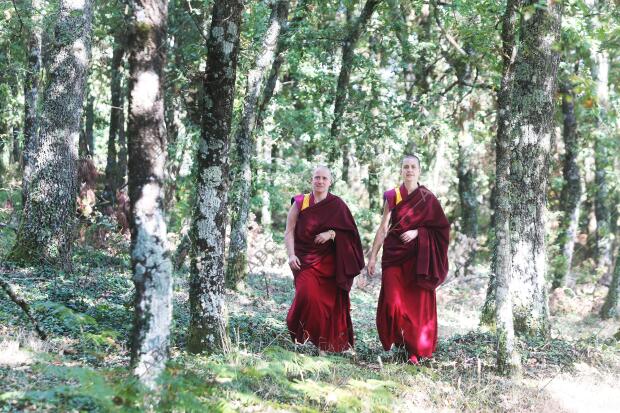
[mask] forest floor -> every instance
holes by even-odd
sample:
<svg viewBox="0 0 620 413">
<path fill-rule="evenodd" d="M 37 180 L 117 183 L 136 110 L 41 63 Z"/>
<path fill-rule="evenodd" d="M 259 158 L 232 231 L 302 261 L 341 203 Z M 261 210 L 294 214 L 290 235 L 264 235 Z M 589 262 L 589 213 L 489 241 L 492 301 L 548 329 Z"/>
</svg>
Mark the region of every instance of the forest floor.
<svg viewBox="0 0 620 413">
<path fill-rule="evenodd" d="M 618 329 L 618 320 L 602 322 L 596 317 L 606 289 L 585 283 L 552 296 L 552 339 L 546 342 L 521 338 L 519 344 L 524 368 L 521 380 L 508 380 L 495 373 L 494 335 L 477 325 L 487 286 L 486 268 L 482 267 L 466 279 L 452 279 L 437 290 L 440 338 L 436 355 L 417 366 L 406 365 L 403 351 L 382 351 L 375 328 L 375 311 L 380 284 L 377 276 L 361 288 L 355 286 L 351 293 L 352 315 L 356 336 L 355 354 L 318 356 L 312 345 L 293 346 L 284 322 L 294 292 L 292 278 L 276 245 L 253 234 L 251 255 L 258 260 L 242 291 L 228 294 L 232 348 L 227 354 L 208 356 L 190 355 L 183 349 L 188 322 L 188 266 L 175 273 L 173 341 L 171 358 L 156 408 L 149 407 L 155 398 L 140 392 L 128 369 L 128 339 L 131 330 L 133 285 L 130 270 L 127 239 L 108 232 L 90 228 L 75 251 L 73 273 L 60 273 L 43 267 L 20 269 L 3 262 L 0 274 L 29 303 L 50 339 L 39 341 L 21 310 L 0 293 L 0 411 L 201 411 L 284 412 L 348 411 L 373 412 L 457 411 L 620 412 L 620 346 L 613 336 Z M 0 232 L 0 257 L 5 255 L 15 236 L 8 230 Z"/>
</svg>

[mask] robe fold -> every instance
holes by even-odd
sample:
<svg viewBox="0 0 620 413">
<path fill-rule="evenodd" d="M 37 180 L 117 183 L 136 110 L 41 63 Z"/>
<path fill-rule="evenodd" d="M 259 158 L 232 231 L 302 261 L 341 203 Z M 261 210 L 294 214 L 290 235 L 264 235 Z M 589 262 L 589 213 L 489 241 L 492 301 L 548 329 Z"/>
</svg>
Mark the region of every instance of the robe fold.
<svg viewBox="0 0 620 413">
<path fill-rule="evenodd" d="M 382 284 L 377 311 L 377 326 L 380 339 L 385 350 L 389 350 L 394 344 L 404 346 L 410 355 L 430 357 L 435 349 L 437 340 L 437 321 L 435 288 L 445 281 L 448 270 L 447 252 L 449 239 L 449 223 L 436 197 L 425 186 L 420 186 L 409 195 L 403 184 L 401 187 L 385 192 L 384 197 L 391 212 L 390 227 L 383 246 L 382 269 Z M 404 243 L 400 238 L 401 234 L 412 229 L 418 229 L 418 236 L 412 242 Z"/>
<path fill-rule="evenodd" d="M 315 204 L 312 197 L 308 206 L 302 209 L 303 195 L 294 197 L 292 201 L 296 203 L 300 211 L 295 228 L 295 253 L 301 263 L 301 269 L 293 272 L 295 281 L 295 297 L 287 317 L 287 324 L 293 340 L 299 342 L 312 341 L 320 350 L 339 352 L 347 349 L 352 346 L 354 341 L 350 310 L 349 292 L 352 286 L 353 278 L 359 274 L 364 266 L 363 252 L 357 227 L 347 206 L 339 197 L 329 194 L 324 200 Z M 314 241 L 315 235 L 333 229 L 337 234 L 334 239 L 318 245 Z"/>
</svg>

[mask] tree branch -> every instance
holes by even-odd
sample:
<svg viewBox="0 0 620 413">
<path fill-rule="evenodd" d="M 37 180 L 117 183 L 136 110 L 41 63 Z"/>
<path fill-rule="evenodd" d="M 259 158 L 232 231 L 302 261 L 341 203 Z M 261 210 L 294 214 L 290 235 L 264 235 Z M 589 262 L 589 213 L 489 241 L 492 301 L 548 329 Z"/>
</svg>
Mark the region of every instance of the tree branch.
<svg viewBox="0 0 620 413">
<path fill-rule="evenodd" d="M 435 0 L 431 0 L 431 4 L 433 5 L 433 15 L 438 27 L 443 35 L 453 48 L 459 53 L 464 56 L 468 56 L 468 54 L 448 32 L 443 27 L 439 18 L 438 11 L 437 3 Z"/>
<path fill-rule="evenodd" d="M 38 335 L 42 340 L 46 340 L 47 336 L 45 332 L 40 328 L 38 323 L 34 317 L 31 313 L 28 303 L 14 292 L 10 284 L 4 280 L 5 279 L 0 278 L 0 285 L 7 294 L 12 301 L 19 306 L 26 315 L 33 325 Z"/>
</svg>

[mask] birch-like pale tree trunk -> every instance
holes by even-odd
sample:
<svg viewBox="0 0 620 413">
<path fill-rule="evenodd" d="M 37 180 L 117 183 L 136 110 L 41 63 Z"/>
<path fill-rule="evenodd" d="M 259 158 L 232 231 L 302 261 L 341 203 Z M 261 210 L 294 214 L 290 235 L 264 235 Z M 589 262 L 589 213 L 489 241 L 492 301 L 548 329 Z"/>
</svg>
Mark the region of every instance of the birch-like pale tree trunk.
<svg viewBox="0 0 620 413">
<path fill-rule="evenodd" d="M 512 339 L 512 328 L 519 333 L 547 336 L 549 331 L 549 321 L 545 279 L 546 272 L 545 235 L 545 213 L 549 155 L 552 143 L 554 104 L 559 56 L 556 50 L 560 32 L 562 4 L 558 2 L 550 2 L 544 7 L 532 7 L 537 3 L 533 0 L 508 0 L 502 31 L 504 70 L 498 101 L 497 167 L 496 176 L 497 195 L 495 217 L 496 244 L 494 249 L 495 319 L 498 337 L 498 368 L 510 373 L 518 371 Z M 533 10 L 532 15 L 524 18 L 523 7 Z"/>
<path fill-rule="evenodd" d="M 131 253 L 134 284 L 136 290 L 134 304 L 134 324 L 132 337 L 131 362 L 134 373 L 147 388 L 157 389 L 157 380 L 164 368 L 168 358 L 170 329 L 172 318 L 172 266 L 169 255 L 164 205 L 164 174 L 167 146 L 163 94 L 167 13 L 167 0 L 145 0 L 131 3 L 132 14 L 131 27 L 128 38 L 129 54 L 129 115 L 127 132 L 129 156 L 129 194 L 131 205 Z"/>
<path fill-rule="evenodd" d="M 92 14 L 91 0 L 74 1 L 62 0 L 59 4 L 58 16 L 50 43 L 52 50 L 46 71 L 48 79 L 44 92 L 40 123 L 39 142 L 32 157 L 32 169 L 29 174 L 28 194 L 15 244 L 9 258 L 24 263 L 56 263 L 70 269 L 74 225 L 75 203 L 77 189 L 76 163 L 77 159 L 77 145 L 87 73 L 90 59 Z"/>
<path fill-rule="evenodd" d="M 280 0 L 273 4 L 267 30 L 264 36 L 261 49 L 258 55 L 253 69 L 248 73 L 245 99 L 241 122 L 235 137 L 236 163 L 230 206 L 232 220 L 226 276 L 226 283 L 229 288 L 236 288 L 237 284 L 243 280 L 248 271 L 247 240 L 252 177 L 251 158 L 256 153 L 254 136 L 259 99 L 264 87 L 265 81 L 274 61 L 279 37 L 287 21 L 289 0 Z"/>
<path fill-rule="evenodd" d="M 505 138 L 510 144 L 511 161 L 510 166 L 510 218 L 513 289 L 511 290 L 516 331 L 520 333 L 548 335 L 549 330 L 548 307 L 545 280 L 547 272 L 547 261 L 545 243 L 545 225 L 546 199 L 550 150 L 552 145 L 555 106 L 554 99 L 557 88 L 557 74 L 559 55 L 557 51 L 561 22 L 562 2 L 549 2 L 548 7 L 537 8 L 534 0 L 515 3 L 536 9 L 530 19 L 522 18 L 520 26 L 521 37 L 515 50 L 514 77 L 511 93 L 511 110 L 505 126 Z"/>
<path fill-rule="evenodd" d="M 577 157 L 579 150 L 579 141 L 578 137 L 574 102 L 575 98 L 572 86 L 565 82 L 559 89 L 562 95 L 563 135 L 565 151 L 563 162 L 563 171 L 564 183 L 560 197 L 560 203 L 562 210 L 558 232 L 557 242 L 559 246 L 559 253 L 554 262 L 552 280 L 552 289 L 565 286 L 570 275 L 575 242 L 577 233 L 581 194 L 581 184 L 580 171 L 577 162 Z"/>
<path fill-rule="evenodd" d="M 311 1 L 309 0 L 298 1 L 288 24 L 283 26 L 281 30 L 275 55 L 269 75 L 266 81 L 257 115 L 256 124 L 256 130 L 262 130 L 264 118 L 266 114 L 271 100 L 274 94 L 282 65 L 284 62 L 284 54 L 290 45 L 289 34 L 294 33 L 307 14 Z M 260 143 L 259 148 L 263 165 L 270 165 L 269 171 L 261 170 L 258 171 L 258 180 L 264 185 L 268 182 L 267 178 L 271 173 L 275 173 L 274 163 L 275 159 L 272 156 L 272 137 L 264 135 Z M 261 198 L 261 205 L 260 222 L 264 229 L 269 229 L 272 223 L 270 194 L 268 190 L 262 189 L 260 194 Z"/>
<path fill-rule="evenodd" d="M 243 4 L 242 0 L 220 0 L 214 4 L 207 44 L 208 53 L 204 81 L 204 110 L 202 122 L 202 131 L 195 164 L 197 182 L 191 234 L 192 250 L 190 285 L 190 323 L 188 335 L 188 350 L 195 353 L 204 352 L 228 351 L 230 345 L 227 330 L 227 318 L 224 293 L 225 280 L 224 273 L 224 250 L 227 215 L 228 169 L 228 157 L 237 65 L 239 49 Z"/>
<path fill-rule="evenodd" d="M 342 55 L 341 66 L 336 88 L 334 106 L 333 119 L 330 131 L 330 135 L 333 147 L 330 152 L 329 161 L 333 164 L 338 158 L 338 154 L 342 151 L 343 166 L 342 173 L 342 179 L 348 183 L 349 159 L 349 146 L 347 142 L 343 142 L 340 135 L 340 130 L 348 95 L 350 79 L 353 66 L 353 60 L 356 46 L 361 36 L 364 32 L 377 6 L 382 0 L 367 0 L 360 14 L 350 29 L 342 44 Z"/>
</svg>

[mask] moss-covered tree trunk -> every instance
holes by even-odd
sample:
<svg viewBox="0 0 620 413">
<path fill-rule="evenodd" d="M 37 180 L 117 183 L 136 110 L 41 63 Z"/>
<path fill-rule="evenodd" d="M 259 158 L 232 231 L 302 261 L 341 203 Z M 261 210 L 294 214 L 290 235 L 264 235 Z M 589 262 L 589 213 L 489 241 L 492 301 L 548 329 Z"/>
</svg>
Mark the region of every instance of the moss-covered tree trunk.
<svg viewBox="0 0 620 413">
<path fill-rule="evenodd" d="M 227 211 L 229 134 L 231 127 L 243 5 L 242 0 L 220 0 L 214 4 L 211 25 L 208 35 L 207 46 L 208 54 L 204 79 L 204 108 L 201 137 L 195 162 L 197 183 L 191 235 L 192 245 L 192 257 L 190 283 L 190 323 L 188 335 L 188 349 L 193 353 L 227 351 L 229 347 L 226 310 L 224 298 L 224 252 Z"/>
<path fill-rule="evenodd" d="M 118 165 L 118 154 L 117 145 L 119 138 L 120 131 L 124 128 L 124 124 L 120 123 L 124 120 L 124 92 L 122 88 L 122 72 L 126 43 L 124 34 L 119 30 L 114 36 L 114 42 L 110 67 L 110 83 L 111 101 L 109 129 L 107 147 L 107 157 L 105 171 L 105 195 L 108 200 L 114 202 L 116 195 L 116 190 L 123 184 L 123 180 L 120 176 Z"/>
<path fill-rule="evenodd" d="M 511 102 L 510 113 L 503 121 L 502 136 L 510 145 L 510 251 L 512 258 L 512 294 L 515 330 L 521 333 L 547 335 L 549 330 L 548 307 L 545 280 L 547 269 L 545 241 L 545 221 L 549 158 L 553 137 L 553 127 L 555 107 L 554 101 L 559 55 L 557 51 L 561 20 L 562 2 L 549 2 L 546 7 L 538 7 L 539 3 L 533 0 L 523 1 L 514 0 L 514 4 L 521 4 L 521 13 L 525 10 L 534 12 L 528 20 L 527 14 L 521 14 L 519 42 L 515 47 L 514 75 L 510 98 Z"/>
<path fill-rule="evenodd" d="M 127 132 L 129 155 L 129 192 L 131 207 L 131 253 L 134 284 L 136 289 L 134 303 L 134 322 L 131 351 L 131 363 L 134 373 L 145 386 L 152 389 L 157 388 L 157 380 L 164 368 L 168 357 L 170 329 L 172 318 L 172 267 L 169 255 L 165 214 L 163 207 L 164 187 L 164 173 L 167 145 L 163 95 L 167 9 L 167 0 L 147 0 L 132 3 L 131 27 L 128 38 L 129 53 L 129 115 Z"/>
<path fill-rule="evenodd" d="M 563 159 L 563 172 L 564 182 L 560 196 L 561 216 L 558 231 L 557 241 L 559 249 L 558 255 L 553 261 L 552 289 L 565 286 L 570 274 L 575 241 L 577 233 L 581 193 L 581 184 L 580 171 L 577 162 L 577 156 L 579 148 L 574 100 L 574 92 L 570 84 L 564 82 L 559 89 L 562 94 L 563 136 L 565 151 Z"/>
<path fill-rule="evenodd" d="M 56 263 L 68 268 L 71 262 L 71 246 L 73 238 L 75 203 L 77 188 L 76 166 L 77 156 L 77 145 L 86 78 L 90 58 L 91 40 L 92 9 L 90 0 L 81 2 L 69 1 L 60 1 L 58 15 L 50 44 L 52 51 L 46 70 L 48 79 L 43 96 L 39 143 L 33 156 L 32 170 L 29 176 L 28 195 L 14 248 L 9 257 L 16 261 L 34 263 Z"/>
<path fill-rule="evenodd" d="M 542 8 L 533 0 L 509 0 L 503 20 L 502 38 L 503 42 L 504 71 L 498 99 L 498 115 L 495 229 L 496 243 L 494 248 L 495 320 L 498 337 L 498 367 L 511 373 L 517 370 L 516 359 L 510 343 L 513 325 L 516 332 L 547 336 L 549 330 L 548 309 L 545 283 L 546 267 L 544 217 L 545 213 L 549 155 L 551 146 L 557 71 L 559 60 L 556 45 L 559 40 L 561 16 L 561 4 L 551 2 Z"/>
<path fill-rule="evenodd" d="M 492 320 L 495 325 L 498 342 L 497 347 L 497 362 L 498 368 L 503 374 L 516 375 L 520 370 L 520 361 L 515 346 L 511 289 L 513 278 L 510 218 L 511 214 L 510 193 L 510 143 L 509 136 L 511 117 L 512 91 L 515 75 L 515 39 L 520 1 L 509 0 L 503 17 L 502 36 L 503 73 L 498 98 L 498 111 L 497 115 L 498 129 L 496 140 L 496 160 L 494 225 L 495 241 L 493 251 L 492 272 L 485 305 L 490 307 L 487 311 L 486 316 L 493 315 Z M 483 322 L 485 315 L 485 310 L 483 310 Z"/>
<path fill-rule="evenodd" d="M 350 78 L 353 66 L 353 59 L 355 55 L 355 48 L 361 36 L 364 32 L 370 19 L 381 0 L 367 0 L 359 16 L 348 32 L 342 44 L 342 55 L 341 66 L 336 88 L 334 104 L 333 119 L 330 131 L 330 136 L 332 140 L 332 148 L 330 152 L 329 162 L 333 164 L 337 160 L 340 153 L 342 151 L 343 166 L 342 171 L 342 179 L 348 183 L 349 178 L 348 174 L 349 168 L 349 147 L 348 143 L 343 141 L 340 135 L 340 131 L 343 117 L 345 112 L 345 107 L 348 97 L 348 93 Z"/>
<path fill-rule="evenodd" d="M 236 165 L 233 169 L 234 175 L 230 207 L 232 220 L 226 276 L 226 283 L 229 288 L 235 288 L 245 277 L 248 271 L 247 244 L 247 239 L 252 177 L 251 157 L 256 154 L 254 134 L 258 109 L 259 98 L 262 93 L 266 79 L 274 61 L 279 37 L 287 20 L 289 0 L 280 0 L 273 4 L 267 30 L 264 36 L 261 49 L 256 59 L 254 68 L 248 73 L 246 92 L 242 117 L 240 125 L 235 136 Z"/>
</svg>

